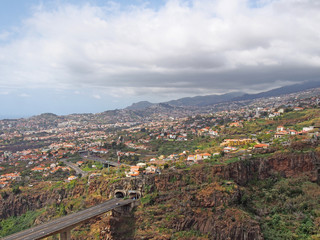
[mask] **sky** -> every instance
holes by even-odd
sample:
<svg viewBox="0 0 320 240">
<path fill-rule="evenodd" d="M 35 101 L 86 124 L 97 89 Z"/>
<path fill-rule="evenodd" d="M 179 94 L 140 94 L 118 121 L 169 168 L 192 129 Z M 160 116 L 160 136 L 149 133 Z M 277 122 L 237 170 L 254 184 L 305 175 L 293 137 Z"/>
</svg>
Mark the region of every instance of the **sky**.
<svg viewBox="0 0 320 240">
<path fill-rule="evenodd" d="M 108 1 L 102 0 L 8 0 L 0 2 L 0 118 L 23 117 L 49 112 L 61 115 L 88 112 L 95 113 L 127 106 L 139 101 L 161 102 L 180 98 L 200 95 L 219 94 L 237 91 L 254 93 L 305 81 L 319 81 L 320 71 L 320 1 L 316 0 L 163 0 L 155 1 L 133 0 Z"/>
</svg>

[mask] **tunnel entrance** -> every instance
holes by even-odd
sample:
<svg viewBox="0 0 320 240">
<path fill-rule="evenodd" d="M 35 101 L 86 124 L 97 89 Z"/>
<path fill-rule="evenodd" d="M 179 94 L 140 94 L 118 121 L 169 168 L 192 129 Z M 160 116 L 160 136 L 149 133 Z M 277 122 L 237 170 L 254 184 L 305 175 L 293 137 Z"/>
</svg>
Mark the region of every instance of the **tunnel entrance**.
<svg viewBox="0 0 320 240">
<path fill-rule="evenodd" d="M 126 195 L 122 192 L 116 192 L 115 195 L 116 198 L 124 198 L 125 196 Z"/>
<path fill-rule="evenodd" d="M 129 191 L 129 198 L 132 199 L 139 199 L 141 197 L 139 192 L 135 191 Z"/>
</svg>

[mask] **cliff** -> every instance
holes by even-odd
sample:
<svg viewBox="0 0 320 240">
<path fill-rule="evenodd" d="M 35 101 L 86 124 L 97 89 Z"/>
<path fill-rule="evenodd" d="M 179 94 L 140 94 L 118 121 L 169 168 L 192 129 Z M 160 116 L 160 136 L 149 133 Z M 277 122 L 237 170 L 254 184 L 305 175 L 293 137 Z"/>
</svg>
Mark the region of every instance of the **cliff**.
<svg viewBox="0 0 320 240">
<path fill-rule="evenodd" d="M 22 188 L 22 193 L 14 195 L 10 193 L 0 201 L 0 217 L 4 219 L 10 216 L 17 216 L 31 210 L 47 207 L 47 211 L 37 219 L 36 224 L 44 222 L 58 214 L 54 207 L 62 209 L 65 214 L 100 203 L 112 197 L 116 189 L 135 190 L 143 192 L 142 203 L 131 216 L 122 216 L 113 211 L 112 216 L 107 214 L 91 221 L 86 227 L 90 231 L 84 236 L 77 235 L 74 239 L 88 239 L 92 235 L 99 234 L 104 239 L 172 239 L 172 236 L 182 239 L 236 239 L 243 240 L 264 239 L 259 221 L 243 210 L 242 203 L 246 185 L 253 180 L 262 180 L 279 176 L 288 178 L 306 176 L 309 180 L 314 182 L 319 180 L 319 155 L 310 151 L 309 153 L 297 153 L 275 154 L 269 157 L 235 162 L 227 165 L 216 165 L 212 166 L 208 164 L 195 165 L 189 169 L 181 170 L 171 170 L 159 175 L 147 176 L 143 178 L 131 179 L 107 180 L 101 176 L 87 185 L 85 181 L 79 181 L 73 186 L 63 184 L 58 186 L 54 184 L 26 190 Z M 95 226 L 92 230 L 89 226 Z"/>
<path fill-rule="evenodd" d="M 277 177 L 295 178 L 305 176 L 311 181 L 318 181 L 317 167 L 319 162 L 319 156 L 315 153 L 287 153 L 285 154 L 275 154 L 268 158 L 262 158 L 236 162 L 228 165 L 210 166 L 205 164 L 195 166 L 188 170 L 174 171 L 140 180 L 144 182 L 144 199 L 142 199 L 142 206 L 137 209 L 134 216 L 135 222 L 130 224 L 135 227 L 135 235 L 128 236 L 131 239 L 170 239 L 174 237 L 182 239 L 234 239 L 245 240 L 263 239 L 260 223 L 247 212 L 243 211 L 244 191 L 245 186 L 253 180 L 257 181 Z M 113 216 L 109 223 L 108 233 L 103 236 L 107 239 L 126 239 L 117 230 L 121 222 L 127 222 L 127 219 L 117 216 Z"/>
</svg>

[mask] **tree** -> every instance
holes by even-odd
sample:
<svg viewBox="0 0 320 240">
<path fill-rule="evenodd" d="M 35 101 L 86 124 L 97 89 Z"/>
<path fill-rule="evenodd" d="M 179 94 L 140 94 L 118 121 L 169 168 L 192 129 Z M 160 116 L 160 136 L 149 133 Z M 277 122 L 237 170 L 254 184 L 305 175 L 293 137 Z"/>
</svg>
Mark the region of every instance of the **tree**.
<svg viewBox="0 0 320 240">
<path fill-rule="evenodd" d="M 12 190 L 13 194 L 17 195 L 17 194 L 21 193 L 21 191 L 19 187 L 20 186 L 16 186 L 12 188 Z"/>
</svg>

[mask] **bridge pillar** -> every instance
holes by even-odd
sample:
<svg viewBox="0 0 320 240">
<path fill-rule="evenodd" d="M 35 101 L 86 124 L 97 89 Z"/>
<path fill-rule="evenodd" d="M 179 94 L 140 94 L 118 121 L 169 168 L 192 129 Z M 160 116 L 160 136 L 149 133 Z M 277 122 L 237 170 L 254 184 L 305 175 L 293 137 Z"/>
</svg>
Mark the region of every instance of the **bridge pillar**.
<svg viewBox="0 0 320 240">
<path fill-rule="evenodd" d="M 71 240 L 71 230 L 70 228 L 68 229 L 63 230 L 63 232 L 60 232 L 60 240 Z"/>
</svg>

